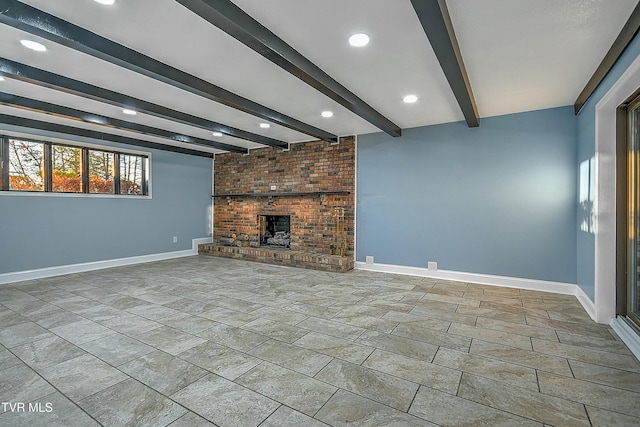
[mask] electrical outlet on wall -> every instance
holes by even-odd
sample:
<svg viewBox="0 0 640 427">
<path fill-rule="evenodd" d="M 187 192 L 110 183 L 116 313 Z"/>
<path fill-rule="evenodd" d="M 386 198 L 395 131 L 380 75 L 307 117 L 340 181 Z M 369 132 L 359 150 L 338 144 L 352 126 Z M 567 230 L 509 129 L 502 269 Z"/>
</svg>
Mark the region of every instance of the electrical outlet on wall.
<svg viewBox="0 0 640 427">
<path fill-rule="evenodd" d="M 428 270 L 438 270 L 438 267 L 437 262 L 433 262 L 429 261 L 428 264 Z"/>
<path fill-rule="evenodd" d="M 374 257 L 372 256 L 366 256 L 366 264 L 374 264 Z"/>
<path fill-rule="evenodd" d="M 173 236 L 173 240 L 172 238 L 173 243 L 177 243 L 178 242 L 178 238 L 177 236 Z"/>
</svg>

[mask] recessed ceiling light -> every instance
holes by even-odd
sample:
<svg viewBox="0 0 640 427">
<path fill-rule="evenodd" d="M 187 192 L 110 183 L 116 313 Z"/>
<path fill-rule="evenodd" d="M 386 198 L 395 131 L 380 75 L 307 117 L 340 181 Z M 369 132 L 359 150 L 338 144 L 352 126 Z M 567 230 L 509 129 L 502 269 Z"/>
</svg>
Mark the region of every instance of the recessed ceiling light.
<svg viewBox="0 0 640 427">
<path fill-rule="evenodd" d="M 98 3 L 105 5 L 113 5 L 115 1 L 116 0 L 94 0 Z"/>
<path fill-rule="evenodd" d="M 134 110 L 130 109 L 124 109 L 121 111 L 125 114 L 130 115 L 135 115 L 138 113 Z"/>
<path fill-rule="evenodd" d="M 270 128 L 270 124 L 268 123 L 260 123 L 260 128 Z"/>
<path fill-rule="evenodd" d="M 348 40 L 350 45 L 356 47 L 361 47 L 366 46 L 369 42 L 370 38 L 367 34 L 361 33 L 357 33 L 352 35 L 351 35 Z"/>
<path fill-rule="evenodd" d="M 322 117 L 328 118 L 332 117 L 334 113 L 331 111 L 323 111 L 321 114 Z"/>
<path fill-rule="evenodd" d="M 47 49 L 44 45 L 38 42 L 32 40 L 24 39 L 23 39 L 19 41 L 23 46 L 30 49 L 35 51 L 42 52 L 46 51 Z"/>
<path fill-rule="evenodd" d="M 219 132 L 213 132 L 213 136 L 218 137 L 222 137 L 223 135 L 223 133 Z"/>
<path fill-rule="evenodd" d="M 417 102 L 418 98 L 416 95 L 411 94 L 403 97 L 403 102 L 408 103 L 413 103 Z"/>
</svg>

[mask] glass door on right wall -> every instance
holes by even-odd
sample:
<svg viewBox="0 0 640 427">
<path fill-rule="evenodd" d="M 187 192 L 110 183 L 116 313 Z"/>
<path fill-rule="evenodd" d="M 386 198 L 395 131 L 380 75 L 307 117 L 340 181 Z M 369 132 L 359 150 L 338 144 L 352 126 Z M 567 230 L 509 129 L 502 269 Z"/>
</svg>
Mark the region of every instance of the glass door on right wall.
<svg viewBox="0 0 640 427">
<path fill-rule="evenodd" d="M 627 120 L 628 134 L 627 141 L 627 207 L 627 226 L 626 293 L 625 313 L 619 313 L 626 316 L 627 320 L 640 330 L 640 213 L 640 96 L 628 104 L 627 109 L 628 113 Z"/>
</svg>

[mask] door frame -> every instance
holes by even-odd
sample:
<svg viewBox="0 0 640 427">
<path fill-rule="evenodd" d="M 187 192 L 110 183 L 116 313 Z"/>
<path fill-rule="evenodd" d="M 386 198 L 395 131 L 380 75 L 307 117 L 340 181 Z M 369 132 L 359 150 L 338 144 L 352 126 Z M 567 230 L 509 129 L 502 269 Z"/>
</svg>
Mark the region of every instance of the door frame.
<svg viewBox="0 0 640 427">
<path fill-rule="evenodd" d="M 616 278 L 617 285 L 616 298 L 616 314 L 627 318 L 630 325 L 634 330 L 639 331 L 640 322 L 637 314 L 629 310 L 629 300 L 634 297 L 631 293 L 629 271 L 629 265 L 632 256 L 637 258 L 638 242 L 634 239 L 633 252 L 629 252 L 630 248 L 629 223 L 630 219 L 629 208 L 631 190 L 630 182 L 636 182 L 636 188 L 640 173 L 637 154 L 640 150 L 640 141 L 634 141 L 630 127 L 630 111 L 640 111 L 640 88 L 617 108 L 617 141 L 616 200 L 617 204 L 616 219 L 617 223 Z M 632 142 L 634 146 L 636 160 L 632 171 L 629 163 Z M 640 200 L 635 200 L 635 210 L 640 209 Z M 639 189 L 635 188 L 634 200 L 637 198 Z M 640 126 L 640 121 L 636 118 L 636 126 Z M 634 219 L 635 227 L 639 225 Z M 640 138 L 637 134 L 634 138 Z M 637 278 L 637 272 L 633 275 Z"/>
<path fill-rule="evenodd" d="M 616 316 L 617 269 L 616 252 L 618 230 L 617 226 L 619 213 L 616 208 L 616 172 L 619 144 L 617 144 L 619 106 L 635 93 L 640 86 L 640 57 L 637 57 L 622 75 L 596 105 L 595 130 L 596 185 L 595 216 L 595 320 L 600 323 L 609 324 Z"/>
</svg>

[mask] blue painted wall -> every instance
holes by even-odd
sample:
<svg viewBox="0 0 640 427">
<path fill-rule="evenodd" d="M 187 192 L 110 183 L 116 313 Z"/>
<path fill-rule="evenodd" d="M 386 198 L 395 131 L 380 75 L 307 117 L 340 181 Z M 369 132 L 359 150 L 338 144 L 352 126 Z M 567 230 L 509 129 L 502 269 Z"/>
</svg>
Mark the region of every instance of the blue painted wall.
<svg viewBox="0 0 640 427">
<path fill-rule="evenodd" d="M 640 54 L 640 36 L 636 36 L 632 42 L 628 45 L 624 52 L 577 116 L 578 128 L 578 163 L 595 156 L 595 106 L 616 82 L 628 67 Z M 577 283 L 590 298 L 594 301 L 595 285 L 595 238 L 594 234 L 580 229 L 580 224 L 585 214 L 579 205 L 577 211 L 578 222 L 577 235 Z"/>
<path fill-rule="evenodd" d="M 179 154 L 156 150 L 138 149 L 152 153 L 152 199 L 78 197 L 12 196 L 5 192 L 0 198 L 0 273 L 15 272 L 48 267 L 192 249 L 192 238 L 209 237 L 211 224 L 210 215 L 212 187 L 212 159 Z M 94 144 L 107 145 L 104 141 L 86 140 Z M 107 144 L 114 147 L 134 149 L 135 147 Z M 178 236 L 178 243 L 172 243 L 172 236 Z"/>
<path fill-rule="evenodd" d="M 399 139 L 380 133 L 358 136 L 357 261 L 364 261 L 367 255 L 374 256 L 377 263 L 425 267 L 428 261 L 437 261 L 439 269 L 563 282 L 576 283 L 576 184 L 577 164 L 576 121 L 571 106 L 483 119 L 479 128 L 471 129 L 463 122 L 407 129 Z"/>
</svg>

